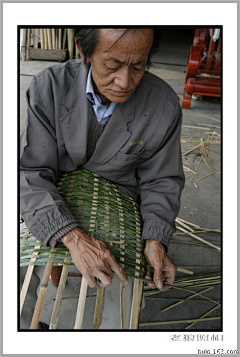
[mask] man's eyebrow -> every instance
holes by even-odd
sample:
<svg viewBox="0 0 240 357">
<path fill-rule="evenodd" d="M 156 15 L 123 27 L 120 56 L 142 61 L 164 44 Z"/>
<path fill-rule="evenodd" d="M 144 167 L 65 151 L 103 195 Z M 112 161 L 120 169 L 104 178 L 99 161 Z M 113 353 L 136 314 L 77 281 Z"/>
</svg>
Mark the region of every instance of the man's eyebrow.
<svg viewBox="0 0 240 357">
<path fill-rule="evenodd" d="M 104 60 L 107 62 L 112 61 L 118 64 L 124 64 L 125 62 L 119 60 L 114 58 L 109 58 Z M 143 61 L 139 60 L 141 61 L 139 61 L 135 63 L 132 64 L 134 65 L 139 65 L 143 63 Z"/>
</svg>

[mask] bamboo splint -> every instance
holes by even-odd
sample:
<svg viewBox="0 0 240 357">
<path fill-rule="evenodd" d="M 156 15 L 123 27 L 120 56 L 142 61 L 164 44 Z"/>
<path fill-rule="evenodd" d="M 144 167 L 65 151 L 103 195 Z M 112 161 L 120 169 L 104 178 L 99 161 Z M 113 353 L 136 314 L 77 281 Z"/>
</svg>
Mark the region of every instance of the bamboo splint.
<svg viewBox="0 0 240 357">
<path fill-rule="evenodd" d="M 44 274 L 42 280 L 40 290 L 39 292 L 37 301 L 33 315 L 33 316 L 31 324 L 30 329 L 37 329 L 38 327 L 39 322 L 42 309 L 47 290 L 47 288 L 51 271 L 53 264 L 53 262 L 48 262 L 46 266 Z M 52 248 L 51 250 L 52 254 L 54 252 L 56 252 L 56 248 Z"/>
<path fill-rule="evenodd" d="M 76 317 L 74 329 L 82 329 L 83 323 L 84 312 L 86 300 L 87 290 L 88 285 L 86 280 L 83 276 L 82 278 L 78 304 Z"/>
<path fill-rule="evenodd" d="M 83 276 L 82 279 L 80 290 L 79 300 L 78 304 L 77 313 L 75 324 L 75 329 L 82 329 L 83 320 L 84 314 L 85 302 L 86 304 L 87 287 L 88 285 L 86 280 Z M 94 184 L 95 182 L 94 188 L 92 204 L 92 208 L 91 215 L 89 233 L 94 232 L 95 223 L 97 210 L 98 206 L 98 179 L 94 177 Z"/>
<path fill-rule="evenodd" d="M 103 303 L 104 293 L 104 288 L 103 286 L 99 286 L 97 290 L 97 294 L 95 306 L 95 310 L 93 324 L 93 329 L 95 330 L 100 328 L 101 319 Z"/>
<path fill-rule="evenodd" d="M 175 227 L 178 229 L 178 230 L 183 232 L 199 241 L 211 247 L 216 249 L 216 250 L 220 252 L 221 251 L 221 247 L 216 246 L 216 245 L 211 243 L 200 237 L 192 233 L 194 230 L 192 229 L 184 223 L 185 222 L 178 218 L 176 220 L 177 225 L 178 224 L 180 225 Z"/>
<path fill-rule="evenodd" d="M 134 278 L 133 293 L 132 306 L 131 311 L 130 324 L 129 329 L 137 329 L 138 327 L 138 323 L 141 305 L 143 290 L 143 281 L 136 278 Z M 140 264 L 141 260 L 141 256 L 137 251 L 136 256 L 136 263 Z M 136 236 L 137 236 L 139 232 L 139 228 L 137 224 L 137 217 L 136 218 Z M 140 272 L 137 272 L 136 275 L 140 277 Z M 136 209 L 135 212 L 135 216 L 137 216 L 137 215 Z"/>
<path fill-rule="evenodd" d="M 34 265 L 30 265 L 27 270 L 24 281 L 22 287 L 20 295 L 20 315 L 21 315 L 24 304 L 27 294 L 28 289 L 30 284 L 31 278 L 33 273 Z M 34 257 L 32 259 L 31 257 L 31 262 L 37 261 L 35 260 L 38 258 Z M 36 249 L 40 248 L 41 245 L 36 245 L 35 247 Z M 39 253 L 34 252 L 33 255 L 35 256 Z"/>
<path fill-rule="evenodd" d="M 61 276 L 58 288 L 55 302 L 54 306 L 50 323 L 49 329 L 56 329 L 58 321 L 60 310 L 62 300 L 64 291 L 66 284 L 68 273 L 69 267 L 68 265 L 64 265 L 62 271 Z M 71 259 L 72 258 L 66 258 L 65 261 L 66 263 L 70 263 Z"/>
</svg>

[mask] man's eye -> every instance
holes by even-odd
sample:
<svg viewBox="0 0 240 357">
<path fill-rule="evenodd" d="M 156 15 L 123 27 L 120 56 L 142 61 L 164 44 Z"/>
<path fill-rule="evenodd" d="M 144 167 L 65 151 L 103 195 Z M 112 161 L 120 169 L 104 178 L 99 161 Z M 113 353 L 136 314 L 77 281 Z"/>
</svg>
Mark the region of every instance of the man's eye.
<svg viewBox="0 0 240 357">
<path fill-rule="evenodd" d="M 113 71 L 118 69 L 119 67 L 119 65 L 118 65 L 114 67 L 110 67 L 105 65 L 106 69 L 111 71 L 112 70 Z"/>
<path fill-rule="evenodd" d="M 142 69 L 142 67 L 135 67 L 135 66 L 132 68 L 134 72 L 140 72 Z"/>
</svg>

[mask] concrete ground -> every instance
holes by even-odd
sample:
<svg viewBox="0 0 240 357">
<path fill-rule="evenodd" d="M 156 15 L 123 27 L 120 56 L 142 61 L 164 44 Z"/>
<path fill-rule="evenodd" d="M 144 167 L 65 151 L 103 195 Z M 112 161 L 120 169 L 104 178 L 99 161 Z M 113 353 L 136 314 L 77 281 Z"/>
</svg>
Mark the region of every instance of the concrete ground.
<svg viewBox="0 0 240 357">
<path fill-rule="evenodd" d="M 221 230 L 221 99 L 205 97 L 201 100 L 192 100 L 191 109 L 183 109 L 183 123 L 181 141 L 186 182 L 182 197 L 179 218 L 204 228 Z M 221 330 L 221 305 L 221 284 L 209 286 L 213 281 L 209 279 L 210 283 L 200 287 L 196 287 L 196 283 L 186 289 L 172 289 L 167 292 L 145 297 L 146 305 L 141 311 L 139 329 L 145 330 L 184 331 L 214 331 Z M 194 30 L 169 30 L 164 31 L 160 49 L 153 58 L 154 66 L 151 71 L 166 81 L 177 93 L 181 102 L 185 78 L 185 69 L 189 48 L 192 43 Z M 178 231 L 174 235 L 169 248 L 169 255 L 177 266 L 191 270 L 196 274 L 207 272 L 221 266 L 221 253 L 216 249 L 205 244 L 192 244 L 200 242 L 189 235 L 182 236 L 182 232 Z M 80 284 L 80 278 L 68 278 L 58 324 L 58 329 L 72 329 L 74 325 Z M 42 61 L 20 62 L 20 130 L 24 130 L 25 124 L 26 110 L 25 93 L 34 75 L 55 62 Z M 49 323 L 56 292 L 56 288 L 50 283 L 41 318 L 44 322 Z M 94 310 L 94 289 L 89 289 L 89 295 L 85 312 L 83 329 L 91 329 Z M 220 235 L 215 232 L 201 231 L 194 234 L 217 246 L 221 240 Z M 186 153 L 190 149 L 202 142 L 206 142 L 205 152 L 199 151 L 199 149 Z M 188 327 L 191 323 L 187 320 L 197 319 L 201 317 L 203 320 Z M 209 288 L 208 291 L 189 299 L 192 294 Z M 208 146 L 208 140 L 213 132 L 216 134 Z M 179 272 L 176 277 L 191 277 Z M 36 267 L 40 275 L 44 268 Z M 175 303 L 179 303 L 164 311 L 164 309 Z M 146 325 L 155 321 L 156 325 Z M 70 271 L 75 271 L 75 267 L 71 267 Z M 203 156 L 200 163 L 201 153 Z"/>
</svg>

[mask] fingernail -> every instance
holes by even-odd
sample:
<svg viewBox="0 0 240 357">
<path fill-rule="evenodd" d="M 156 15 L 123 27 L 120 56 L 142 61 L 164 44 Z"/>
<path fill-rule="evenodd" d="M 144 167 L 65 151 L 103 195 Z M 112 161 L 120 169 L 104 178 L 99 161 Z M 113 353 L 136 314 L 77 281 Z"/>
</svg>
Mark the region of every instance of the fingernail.
<svg viewBox="0 0 240 357">
<path fill-rule="evenodd" d="M 157 288 L 161 290 L 163 287 L 163 286 L 162 282 L 157 282 L 156 286 L 157 284 Z"/>
</svg>

